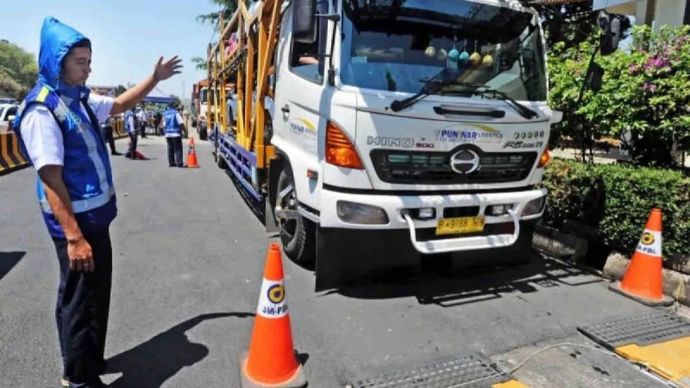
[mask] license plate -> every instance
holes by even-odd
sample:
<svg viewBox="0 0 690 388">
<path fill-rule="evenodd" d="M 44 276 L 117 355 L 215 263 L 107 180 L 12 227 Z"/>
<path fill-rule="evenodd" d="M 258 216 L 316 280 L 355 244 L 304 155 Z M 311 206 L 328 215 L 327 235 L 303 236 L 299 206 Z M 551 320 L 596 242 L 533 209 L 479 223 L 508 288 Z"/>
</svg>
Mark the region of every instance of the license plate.
<svg viewBox="0 0 690 388">
<path fill-rule="evenodd" d="M 485 217 L 480 216 L 478 217 L 469 217 L 445 218 L 438 221 L 436 231 L 436 235 L 468 234 L 469 233 L 480 232 L 484 230 Z"/>
</svg>

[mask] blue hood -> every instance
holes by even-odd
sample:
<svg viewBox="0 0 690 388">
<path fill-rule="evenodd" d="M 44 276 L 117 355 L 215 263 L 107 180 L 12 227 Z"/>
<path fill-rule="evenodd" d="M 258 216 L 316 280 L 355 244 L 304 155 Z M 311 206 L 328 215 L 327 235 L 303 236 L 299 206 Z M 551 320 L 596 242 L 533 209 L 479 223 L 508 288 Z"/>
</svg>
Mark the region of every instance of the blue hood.
<svg viewBox="0 0 690 388">
<path fill-rule="evenodd" d="M 39 58 L 39 83 L 45 84 L 55 89 L 59 89 L 59 79 L 61 71 L 61 64 L 63 59 L 74 45 L 80 41 L 87 39 L 84 35 L 67 25 L 62 23 L 53 17 L 45 17 L 41 31 L 41 44 Z"/>
</svg>

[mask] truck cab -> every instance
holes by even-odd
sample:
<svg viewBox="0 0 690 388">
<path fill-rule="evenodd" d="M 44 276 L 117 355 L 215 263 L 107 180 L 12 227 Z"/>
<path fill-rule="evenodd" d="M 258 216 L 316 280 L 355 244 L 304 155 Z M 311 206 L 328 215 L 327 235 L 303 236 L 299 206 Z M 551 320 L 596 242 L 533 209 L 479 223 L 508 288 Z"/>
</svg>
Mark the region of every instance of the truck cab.
<svg viewBox="0 0 690 388">
<path fill-rule="evenodd" d="M 394 2 L 374 1 L 331 1 L 316 13 L 339 15 L 339 21 L 314 16 L 312 30 L 296 31 L 294 27 L 306 24 L 303 20 L 283 20 L 283 26 L 292 26 L 281 31 L 276 62 L 279 67 L 274 104 L 280 111 L 273 122 L 274 134 L 271 141 L 285 157 L 293 176 L 296 208 L 303 224 L 280 216 L 292 200 L 277 201 L 277 220 L 295 224 L 295 233 L 286 235 L 298 241 L 299 233 L 315 231 L 317 254 L 332 257 L 344 235 L 352 235 L 355 241 L 369 241 L 368 236 L 388 236 L 392 247 L 404 246 L 411 253 L 429 254 L 502 248 L 531 240 L 531 228 L 542 215 L 547 191 L 539 186 L 548 157 L 549 126 L 558 116 L 548 108 L 545 46 L 537 13 L 515 2 L 489 1 L 439 0 Z M 294 6 L 283 18 L 306 18 Z M 313 52 L 317 61 L 308 62 L 303 59 Z M 306 253 L 296 248 L 290 256 Z M 378 245 L 384 240 L 373 237 Z"/>
<path fill-rule="evenodd" d="M 551 124 L 560 120 L 560 114 L 547 107 L 546 50 L 538 13 L 516 1 L 488 0 L 385 1 L 381 0 L 294 0 L 288 3 L 266 2 L 261 12 L 270 13 L 272 4 L 281 8 L 269 92 L 275 108 L 264 135 L 266 146 L 245 147 L 248 151 L 265 150 L 245 157 L 248 162 L 235 168 L 249 178 L 244 187 L 266 196 L 267 215 L 274 217 L 285 251 L 295 262 L 315 263 L 317 289 L 331 288 L 343 280 L 381 269 L 418 264 L 422 256 L 461 252 L 480 260 L 490 252 L 530 246 L 533 227 L 543 214 L 547 192 L 540 184 L 550 157 L 547 147 Z M 264 155 L 270 165 L 266 175 L 251 163 Z M 229 163 L 246 153 L 241 151 L 227 151 Z M 249 79 L 238 83 L 244 88 L 264 83 Z"/>
</svg>

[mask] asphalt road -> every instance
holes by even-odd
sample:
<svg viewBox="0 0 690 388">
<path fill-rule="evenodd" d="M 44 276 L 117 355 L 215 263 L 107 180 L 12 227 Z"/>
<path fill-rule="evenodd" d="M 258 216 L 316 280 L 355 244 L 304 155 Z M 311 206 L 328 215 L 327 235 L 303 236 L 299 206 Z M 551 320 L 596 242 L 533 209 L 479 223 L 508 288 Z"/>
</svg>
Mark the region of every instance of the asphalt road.
<svg viewBox="0 0 690 388">
<path fill-rule="evenodd" d="M 201 169 L 168 168 L 163 138 L 140 139 L 140 151 L 152 159 L 136 162 L 119 156 L 113 158 L 119 214 L 111 229 L 114 248 L 114 279 L 110 325 L 106 351 L 109 373 L 103 379 L 113 387 L 238 387 L 241 353 L 247 349 L 260 286 L 263 262 L 270 239 L 225 172 L 215 168 L 207 142 L 196 145 Z M 311 387 L 338 387 L 358 379 L 422 365 L 441 358 L 482 353 L 508 369 L 540 348 L 562 342 L 595 345 L 577 333 L 576 327 L 648 309 L 607 290 L 605 282 L 595 274 L 534 254 L 529 265 L 453 275 L 436 266 L 413 279 L 395 279 L 379 284 L 364 284 L 335 292 L 314 294 L 314 273 L 285 260 L 286 284 L 295 345 Z M 58 387 L 61 370 L 53 313 L 57 280 L 57 262 L 53 247 L 44 228 L 34 194 L 35 171 L 27 168 L 0 178 L 0 387 Z M 579 349 L 583 357 L 572 357 L 572 348 L 554 348 L 531 360 L 515 374 L 531 386 L 604 386 L 648 387 L 660 384 L 628 363 L 586 348 Z M 117 141 L 119 149 L 125 151 L 126 140 Z"/>
</svg>

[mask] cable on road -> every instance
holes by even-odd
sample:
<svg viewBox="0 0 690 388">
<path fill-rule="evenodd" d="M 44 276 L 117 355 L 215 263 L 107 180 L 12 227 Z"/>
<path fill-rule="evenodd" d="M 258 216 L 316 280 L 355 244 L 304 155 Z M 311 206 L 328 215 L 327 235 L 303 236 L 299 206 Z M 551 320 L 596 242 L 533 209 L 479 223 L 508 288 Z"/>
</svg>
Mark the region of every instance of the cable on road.
<svg viewBox="0 0 690 388">
<path fill-rule="evenodd" d="M 565 347 L 569 347 L 582 348 L 595 351 L 604 354 L 611 356 L 614 358 L 625 362 L 634 364 L 649 376 L 660 382 L 673 387 L 677 386 L 649 372 L 647 367 L 643 364 L 630 360 L 628 360 L 611 351 L 590 345 L 571 343 L 565 342 L 547 346 L 532 353 L 515 367 L 504 374 L 506 376 L 510 376 L 526 365 L 530 361 L 540 354 L 553 349 Z M 450 386 L 447 388 L 457 388 L 473 384 L 496 377 L 497 376 L 488 376 L 470 381 Z"/>
</svg>

